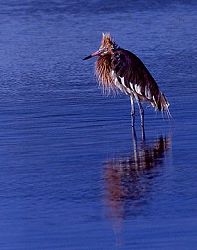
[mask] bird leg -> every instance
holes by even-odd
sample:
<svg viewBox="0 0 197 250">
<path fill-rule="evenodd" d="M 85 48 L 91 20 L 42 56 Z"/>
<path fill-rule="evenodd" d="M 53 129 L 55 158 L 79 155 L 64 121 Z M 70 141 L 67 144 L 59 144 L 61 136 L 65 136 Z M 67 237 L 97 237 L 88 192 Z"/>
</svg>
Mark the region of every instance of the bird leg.
<svg viewBox="0 0 197 250">
<path fill-rule="evenodd" d="M 135 127 L 132 127 L 132 134 L 133 146 L 134 154 L 135 164 L 138 160 L 137 153 L 137 139 L 136 134 Z"/>
<path fill-rule="evenodd" d="M 141 124 L 142 134 L 142 139 L 144 142 L 145 138 L 144 123 L 144 111 L 141 103 L 138 96 L 135 96 L 136 98 L 137 103 L 139 108 L 141 120 Z"/>
<path fill-rule="evenodd" d="M 132 124 L 132 128 L 134 128 L 135 122 L 135 112 L 134 99 L 133 94 L 131 97 L 130 95 L 131 109 L 131 114 Z"/>
</svg>

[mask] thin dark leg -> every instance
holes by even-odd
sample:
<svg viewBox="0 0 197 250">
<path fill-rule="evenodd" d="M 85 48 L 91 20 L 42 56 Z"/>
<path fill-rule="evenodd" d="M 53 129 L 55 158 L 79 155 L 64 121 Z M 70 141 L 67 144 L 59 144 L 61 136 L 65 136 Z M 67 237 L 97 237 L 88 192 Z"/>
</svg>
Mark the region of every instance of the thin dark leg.
<svg viewBox="0 0 197 250">
<path fill-rule="evenodd" d="M 135 130 L 135 127 L 132 128 L 132 133 L 133 137 L 132 135 L 133 143 L 133 152 L 134 162 L 135 170 L 137 171 L 139 169 L 140 165 L 139 166 L 140 162 L 140 157 L 138 151 L 137 138 Z"/>
<path fill-rule="evenodd" d="M 142 139 L 144 142 L 145 138 L 144 123 L 144 111 L 141 103 L 138 97 L 136 97 L 136 100 L 139 108 L 141 120 L 141 124 L 142 134 Z"/>
<path fill-rule="evenodd" d="M 135 110 L 134 101 L 134 97 L 132 96 L 130 96 L 131 108 L 131 116 L 132 124 L 132 128 L 134 128 L 135 124 Z"/>
<path fill-rule="evenodd" d="M 135 128 L 136 127 L 132 127 L 132 137 L 133 143 L 134 157 L 135 164 L 139 163 L 138 162 L 138 158 L 137 147 L 137 140 Z"/>
</svg>

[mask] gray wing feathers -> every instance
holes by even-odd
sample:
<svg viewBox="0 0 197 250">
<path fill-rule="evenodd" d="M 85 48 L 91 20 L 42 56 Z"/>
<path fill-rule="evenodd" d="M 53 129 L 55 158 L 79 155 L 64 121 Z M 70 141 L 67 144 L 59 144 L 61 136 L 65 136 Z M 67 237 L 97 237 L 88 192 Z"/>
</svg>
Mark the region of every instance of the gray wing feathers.
<svg viewBox="0 0 197 250">
<path fill-rule="evenodd" d="M 156 82 L 148 70 L 143 63 L 137 56 L 130 52 L 122 49 L 118 49 L 114 54 L 112 61 L 112 67 L 118 79 L 119 83 L 123 85 L 126 89 L 126 93 L 130 94 L 131 92 L 139 97 L 139 99 L 149 101 L 154 107 L 160 111 L 165 111 L 169 112 L 168 108 L 169 104 L 164 94 L 160 91 L 158 86 Z"/>
</svg>

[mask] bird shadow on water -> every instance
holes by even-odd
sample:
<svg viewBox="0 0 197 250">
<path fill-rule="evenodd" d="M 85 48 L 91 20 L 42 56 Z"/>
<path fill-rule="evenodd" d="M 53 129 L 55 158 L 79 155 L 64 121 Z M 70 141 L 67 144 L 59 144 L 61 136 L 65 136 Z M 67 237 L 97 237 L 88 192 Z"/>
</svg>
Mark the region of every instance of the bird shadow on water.
<svg viewBox="0 0 197 250">
<path fill-rule="evenodd" d="M 135 130 L 133 130 L 133 148 L 129 154 L 125 156 L 115 157 L 109 160 L 104 163 L 104 181 L 105 183 L 104 198 L 106 209 L 106 217 L 112 221 L 113 230 L 116 238 L 116 245 L 120 247 L 123 245 L 121 234 L 123 221 L 127 218 L 135 217 L 144 214 L 144 210 L 146 205 L 151 198 L 151 195 L 155 179 L 158 175 L 162 174 L 162 165 L 164 165 L 164 161 L 168 151 L 171 147 L 171 136 L 165 136 L 161 135 L 150 141 L 137 141 Z"/>
</svg>

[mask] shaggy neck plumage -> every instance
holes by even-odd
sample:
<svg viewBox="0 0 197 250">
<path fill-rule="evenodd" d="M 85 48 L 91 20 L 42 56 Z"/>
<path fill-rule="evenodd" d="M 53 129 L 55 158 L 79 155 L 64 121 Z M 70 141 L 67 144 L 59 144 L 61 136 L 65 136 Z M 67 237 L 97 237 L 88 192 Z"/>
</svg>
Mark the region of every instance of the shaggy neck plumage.
<svg viewBox="0 0 197 250">
<path fill-rule="evenodd" d="M 100 85 L 103 87 L 104 91 L 107 91 L 114 90 L 114 86 L 115 87 L 113 82 L 112 75 L 111 59 L 111 55 L 107 55 L 99 57 L 97 61 L 96 60 L 96 65 L 95 70 L 96 76 Z"/>
</svg>

